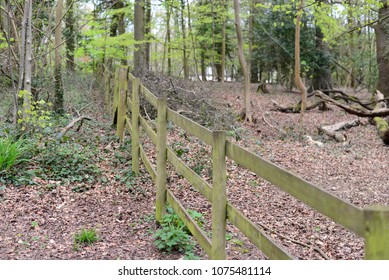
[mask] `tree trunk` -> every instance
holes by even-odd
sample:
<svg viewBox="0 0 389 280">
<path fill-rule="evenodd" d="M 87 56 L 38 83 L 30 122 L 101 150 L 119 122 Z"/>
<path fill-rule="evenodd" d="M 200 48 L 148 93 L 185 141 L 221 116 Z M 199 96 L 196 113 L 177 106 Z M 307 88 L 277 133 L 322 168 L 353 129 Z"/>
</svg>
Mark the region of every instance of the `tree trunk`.
<svg viewBox="0 0 389 280">
<path fill-rule="evenodd" d="M 145 69 L 149 70 L 151 67 L 150 61 L 151 47 L 150 38 L 151 40 L 151 0 L 145 0 L 145 31 L 147 42 L 146 40 L 145 47 Z"/>
<path fill-rule="evenodd" d="M 332 79 L 330 65 L 330 52 L 328 44 L 323 40 L 324 36 L 319 26 L 316 26 L 316 38 L 315 36 L 317 54 L 319 54 L 319 58 L 316 62 L 315 66 L 313 70 L 313 79 L 312 86 L 314 90 L 328 90 L 332 89 Z"/>
<path fill-rule="evenodd" d="M 143 70 L 145 66 L 144 57 L 144 37 L 145 33 L 144 24 L 144 0 L 135 0 L 134 15 L 134 36 L 136 47 L 134 53 L 134 70 L 139 76 Z"/>
<path fill-rule="evenodd" d="M 170 1 L 167 1 L 166 4 L 166 33 L 167 49 L 167 53 L 168 71 L 168 76 L 170 77 L 172 74 L 172 69 L 171 50 L 171 26 L 170 28 L 171 11 L 172 9 Z"/>
<path fill-rule="evenodd" d="M 60 49 L 62 37 L 62 29 L 61 25 L 63 10 L 63 0 L 58 0 L 56 10 L 56 17 L 55 40 L 55 69 L 54 73 L 55 89 L 55 95 L 54 108 L 55 112 L 59 114 L 63 114 L 64 110 L 64 93 L 61 74 L 61 62 Z"/>
<path fill-rule="evenodd" d="M 200 60 L 201 68 L 201 75 L 202 81 L 207 81 L 206 69 L 205 60 L 205 51 L 203 48 L 201 51 L 201 62 Z"/>
<path fill-rule="evenodd" d="M 302 98 L 300 116 L 299 121 L 300 125 L 302 125 L 307 101 L 307 90 L 303 82 L 302 81 L 300 74 L 300 25 L 304 4 L 304 0 L 301 0 L 299 6 L 296 19 L 295 41 L 295 83 L 298 88 L 301 92 Z"/>
<path fill-rule="evenodd" d="M 71 0 L 66 0 L 66 6 L 68 11 L 67 14 L 65 18 L 65 32 L 64 32 L 66 43 L 66 66 L 67 70 L 73 72 L 75 68 L 74 54 L 75 50 L 75 45 L 74 26 L 75 22 L 74 13 L 74 2 Z"/>
<path fill-rule="evenodd" d="M 382 20 L 382 18 L 387 17 L 389 13 L 389 10 L 387 1 L 382 1 L 383 5 L 379 10 L 379 22 L 375 25 L 376 39 L 377 62 L 378 66 L 378 77 L 377 90 L 383 93 L 385 97 L 389 97 L 389 54 L 388 56 L 389 50 L 389 20 Z"/>
<path fill-rule="evenodd" d="M 225 0 L 222 0 L 223 13 L 222 22 L 222 41 L 221 66 L 220 73 L 221 71 L 220 78 L 221 78 L 219 82 L 224 83 L 224 77 L 226 61 L 226 19 L 227 9 L 227 5 Z"/>
<path fill-rule="evenodd" d="M 193 52 L 194 68 L 197 80 L 201 80 L 198 73 L 198 64 L 196 54 L 196 41 L 194 37 L 194 34 L 192 30 L 191 17 L 191 13 L 189 0 L 187 0 L 186 6 L 187 4 L 188 21 L 189 35 L 190 33 L 192 44 L 192 50 Z"/>
<path fill-rule="evenodd" d="M 27 120 L 29 115 L 29 111 L 31 106 L 30 101 L 31 90 L 32 60 L 32 0 L 25 1 L 23 18 L 22 27 L 22 31 L 20 59 L 19 77 L 18 88 L 19 91 L 24 90 L 28 92 L 23 96 L 23 119 Z"/>
<path fill-rule="evenodd" d="M 241 25 L 240 20 L 240 5 L 239 0 L 234 0 L 235 19 L 235 23 L 238 42 L 238 55 L 244 78 L 244 99 L 243 97 L 244 105 L 244 109 L 245 119 L 251 123 L 253 121 L 252 116 L 251 102 L 250 89 L 250 71 L 245 58 L 243 48 L 243 42 Z"/>
<path fill-rule="evenodd" d="M 186 32 L 186 26 L 184 18 L 185 7 L 185 3 L 184 0 L 181 0 L 181 15 L 180 13 L 181 21 L 181 28 L 183 43 L 183 63 L 184 75 L 184 79 L 187 80 L 189 79 L 189 70 L 187 54 Z"/>
<path fill-rule="evenodd" d="M 313 90 L 327 90 L 332 89 L 332 79 L 330 65 L 330 50 L 328 44 L 324 40 L 324 35 L 320 27 L 316 23 L 315 30 L 315 34 L 316 52 L 318 57 L 315 59 L 316 63 L 313 69 L 313 77 L 312 86 Z M 318 0 L 318 6 L 320 7 L 324 3 L 328 0 Z"/>
</svg>

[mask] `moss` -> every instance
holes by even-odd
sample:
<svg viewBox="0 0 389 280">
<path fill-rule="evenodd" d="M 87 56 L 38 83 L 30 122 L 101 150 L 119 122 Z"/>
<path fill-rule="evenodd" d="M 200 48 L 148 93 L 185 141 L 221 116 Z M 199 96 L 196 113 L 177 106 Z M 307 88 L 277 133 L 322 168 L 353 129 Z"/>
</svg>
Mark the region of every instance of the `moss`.
<svg viewBox="0 0 389 280">
<path fill-rule="evenodd" d="M 383 119 L 379 117 L 375 117 L 373 120 L 374 124 L 375 124 L 379 134 L 383 141 L 386 145 L 389 145 L 389 126 L 388 122 Z"/>
<path fill-rule="evenodd" d="M 389 127 L 388 122 L 387 122 L 383 119 L 379 117 L 376 117 L 373 119 L 377 129 L 378 129 L 379 133 L 380 133 L 384 132 L 383 133 L 387 131 Z"/>
</svg>

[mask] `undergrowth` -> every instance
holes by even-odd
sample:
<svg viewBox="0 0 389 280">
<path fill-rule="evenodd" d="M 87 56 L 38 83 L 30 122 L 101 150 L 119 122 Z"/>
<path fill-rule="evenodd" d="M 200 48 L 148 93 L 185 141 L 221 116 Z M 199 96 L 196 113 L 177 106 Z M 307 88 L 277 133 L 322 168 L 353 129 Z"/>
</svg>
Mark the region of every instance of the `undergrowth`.
<svg viewBox="0 0 389 280">
<path fill-rule="evenodd" d="M 163 217 L 161 224 L 161 229 L 157 230 L 154 236 L 154 242 L 157 248 L 162 251 L 169 252 L 179 252 L 184 254 L 186 259 L 199 259 L 199 257 L 195 255 L 194 251 L 196 243 L 191 236 L 190 232 L 184 223 L 174 211 L 171 207 L 167 207 L 167 213 Z M 191 216 L 201 227 L 204 222 L 202 215 L 196 211 L 192 210 L 188 211 Z"/>
</svg>

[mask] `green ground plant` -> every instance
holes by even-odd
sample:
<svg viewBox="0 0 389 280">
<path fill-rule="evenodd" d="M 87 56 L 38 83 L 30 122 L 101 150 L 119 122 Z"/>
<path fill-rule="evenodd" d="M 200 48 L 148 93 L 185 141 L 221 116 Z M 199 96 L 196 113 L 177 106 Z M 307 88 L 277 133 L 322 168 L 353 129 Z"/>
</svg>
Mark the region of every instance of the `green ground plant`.
<svg viewBox="0 0 389 280">
<path fill-rule="evenodd" d="M 179 252 L 184 254 L 186 259 L 199 259 L 199 257 L 195 255 L 194 251 L 196 242 L 192 238 L 188 229 L 178 215 L 173 211 L 171 207 L 167 207 L 167 214 L 165 214 L 161 223 L 161 228 L 154 235 L 154 242 L 157 248 L 162 251 L 169 252 Z M 190 210 L 189 213 L 192 217 L 196 221 L 202 226 L 203 222 L 203 218 L 201 214 L 194 210 Z"/>
<path fill-rule="evenodd" d="M 27 152 L 30 148 L 29 144 L 26 140 L 22 138 L 16 139 L 10 136 L 6 136 L 8 137 L 0 138 L 0 174 L 9 171 L 12 167 L 16 165 L 24 162 L 28 160 L 28 154 Z"/>
<path fill-rule="evenodd" d="M 77 250 L 79 249 L 79 246 L 87 246 L 91 245 L 95 243 L 99 240 L 99 237 L 97 232 L 96 229 L 92 228 L 88 229 L 83 228 L 82 230 L 74 235 L 74 249 Z"/>
</svg>

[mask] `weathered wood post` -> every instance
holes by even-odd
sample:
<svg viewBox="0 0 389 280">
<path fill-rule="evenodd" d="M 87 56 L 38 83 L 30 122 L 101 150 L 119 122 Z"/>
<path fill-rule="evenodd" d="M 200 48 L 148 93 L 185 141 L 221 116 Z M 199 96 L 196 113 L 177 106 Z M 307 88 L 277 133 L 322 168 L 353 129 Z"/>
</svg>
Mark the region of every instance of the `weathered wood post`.
<svg viewBox="0 0 389 280">
<path fill-rule="evenodd" d="M 167 141 L 167 100 L 164 98 L 159 98 L 157 101 L 157 111 L 158 109 L 157 118 L 157 152 L 156 167 L 157 171 L 156 186 L 156 221 L 161 222 L 166 209 L 166 180 L 167 176 L 166 165 L 167 149 L 166 145 Z"/>
<path fill-rule="evenodd" d="M 227 205 L 226 182 L 226 160 L 225 156 L 226 146 L 226 136 L 224 131 L 213 131 L 212 158 L 213 170 L 212 203 L 212 252 L 211 259 L 216 260 L 221 260 L 226 258 L 226 254 L 225 250 L 226 246 L 226 241 L 225 237 L 226 233 L 226 217 Z"/>
<path fill-rule="evenodd" d="M 132 170 L 138 177 L 140 170 L 140 163 L 139 159 L 140 143 L 139 121 L 140 101 L 139 94 L 140 86 L 140 82 L 138 78 L 135 78 L 132 82 L 132 107 L 131 112 L 132 120 L 132 137 L 131 141 L 132 147 Z"/>
<path fill-rule="evenodd" d="M 111 74 L 107 67 L 105 69 L 104 75 L 105 73 L 104 79 L 105 77 L 105 100 L 106 112 L 108 115 L 112 115 L 112 110 L 111 85 Z"/>
<path fill-rule="evenodd" d="M 389 260 L 389 208 L 382 206 L 371 206 L 363 209 L 364 214 L 365 226 L 365 259 L 374 260 Z"/>
<path fill-rule="evenodd" d="M 116 69 L 113 82 L 113 106 L 112 111 L 113 125 L 116 125 L 117 123 L 117 114 L 119 98 L 119 69 Z"/>
<path fill-rule="evenodd" d="M 118 79 L 119 77 L 118 84 L 118 90 L 119 94 L 118 98 L 117 115 L 117 133 L 116 133 L 120 140 L 123 141 L 124 135 L 125 124 L 126 114 L 126 104 L 128 88 L 128 67 L 126 66 L 120 66 L 119 70 Z"/>
</svg>

